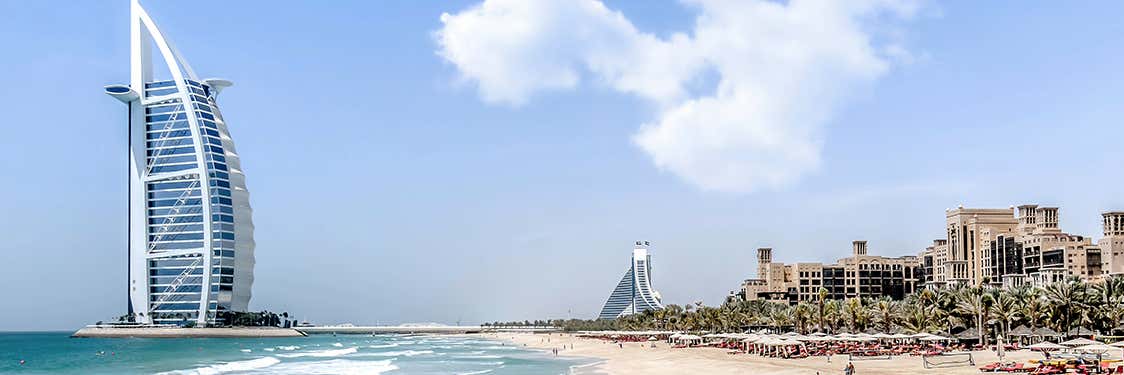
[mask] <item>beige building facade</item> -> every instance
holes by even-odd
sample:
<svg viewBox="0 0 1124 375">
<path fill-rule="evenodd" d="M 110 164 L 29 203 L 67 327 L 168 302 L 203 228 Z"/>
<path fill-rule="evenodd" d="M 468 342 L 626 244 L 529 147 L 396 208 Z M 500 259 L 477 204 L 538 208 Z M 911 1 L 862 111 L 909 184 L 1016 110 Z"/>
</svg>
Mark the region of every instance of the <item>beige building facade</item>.
<svg viewBox="0 0 1124 375">
<path fill-rule="evenodd" d="M 953 285 L 983 285 L 1001 287 L 1015 287 L 1027 283 L 1042 285 L 1072 276 L 1088 280 L 1098 280 L 1111 270 L 1112 251 L 1104 250 L 1107 245 L 1116 249 L 1119 273 L 1124 272 L 1124 233 L 1111 238 L 1114 217 L 1124 218 L 1124 213 L 1115 214 L 1111 212 L 1103 214 L 1105 226 L 1105 238 L 1096 244 L 1088 237 L 1066 233 L 1061 230 L 1058 207 L 1043 207 L 1031 204 L 1003 209 L 960 207 L 946 211 L 945 241 L 938 240 L 920 252 L 926 274 L 925 279 L 928 288 L 938 288 Z"/>
<path fill-rule="evenodd" d="M 828 299 L 863 298 L 876 298 L 884 296 L 899 299 L 918 290 L 924 282 L 921 262 L 918 256 L 888 257 L 868 255 L 867 241 L 853 241 L 851 256 L 843 258 L 832 264 L 812 263 L 800 263 L 786 264 L 773 261 L 771 248 L 758 248 L 758 278 L 745 280 L 737 294 L 746 300 L 766 300 L 791 303 L 818 300 L 821 288 L 826 291 Z"/>
</svg>

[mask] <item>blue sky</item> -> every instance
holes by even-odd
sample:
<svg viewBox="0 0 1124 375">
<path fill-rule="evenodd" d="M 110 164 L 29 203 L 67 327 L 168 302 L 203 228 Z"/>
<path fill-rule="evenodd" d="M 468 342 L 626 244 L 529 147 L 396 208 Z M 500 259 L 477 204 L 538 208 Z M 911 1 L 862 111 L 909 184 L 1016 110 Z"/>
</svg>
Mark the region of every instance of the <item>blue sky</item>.
<svg viewBox="0 0 1124 375">
<path fill-rule="evenodd" d="M 718 302 L 755 270 L 754 248 L 770 245 L 780 261 L 831 261 L 848 254 L 851 239 L 868 239 L 872 254 L 911 255 L 942 234 L 943 209 L 957 205 L 999 207 L 1028 203 L 1060 205 L 1063 230 L 1099 237 L 1099 212 L 1124 207 L 1121 185 L 1124 51 L 1116 43 L 1124 33 L 1124 3 L 1029 3 L 1014 7 L 963 1 L 922 4 L 910 13 L 862 23 L 876 45 L 888 39 L 909 53 L 886 61 L 885 69 L 838 88 L 832 75 L 796 88 L 829 87 L 835 105 L 815 113 L 815 167 L 788 169 L 768 158 L 746 170 L 778 168 L 784 183 L 758 184 L 759 173 L 733 174 L 733 184 L 696 174 L 698 165 L 654 162 L 664 148 L 646 148 L 636 135 L 683 100 L 706 95 L 734 72 L 703 68 L 683 79 L 681 95 L 660 96 L 647 89 L 628 92 L 579 63 L 574 84 L 519 92 L 490 101 L 472 64 L 441 53 L 442 12 L 459 17 L 480 1 L 442 2 L 235 3 L 201 0 L 193 2 L 147 1 L 145 7 L 201 76 L 222 76 L 236 83 L 219 98 L 243 162 L 254 211 L 257 262 L 252 309 L 285 310 L 320 323 L 446 322 L 594 316 L 627 265 L 632 241 L 651 240 L 655 285 L 671 303 Z M 125 306 L 125 110 L 100 88 L 128 80 L 128 1 L 68 3 L 5 1 L 0 2 L 0 36 L 7 54 L 0 62 L 0 110 L 5 114 L 0 159 L 0 234 L 4 239 L 0 290 L 12 303 L 0 309 L 0 329 L 65 329 L 120 314 Z M 689 37 L 711 1 L 604 1 L 639 33 L 666 41 L 678 32 Z M 529 52 L 551 51 L 553 41 L 587 45 L 618 34 L 597 33 L 578 41 L 546 29 Z M 586 51 L 561 48 L 546 63 L 590 58 Z M 734 147 L 703 159 L 741 158 L 758 150 Z M 468 41 L 493 48 L 496 41 L 481 38 Z M 496 58 L 545 56 L 501 53 Z M 527 19 L 532 26 L 558 21 Z"/>
</svg>

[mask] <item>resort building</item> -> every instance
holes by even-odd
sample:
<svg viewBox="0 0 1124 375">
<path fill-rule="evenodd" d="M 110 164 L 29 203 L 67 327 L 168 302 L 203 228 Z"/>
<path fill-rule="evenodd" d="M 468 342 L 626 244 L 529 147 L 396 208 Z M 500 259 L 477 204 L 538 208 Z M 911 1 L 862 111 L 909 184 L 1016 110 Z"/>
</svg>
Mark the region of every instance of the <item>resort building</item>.
<svg viewBox="0 0 1124 375">
<path fill-rule="evenodd" d="M 180 323 L 192 321 L 199 325 L 222 323 L 226 312 L 247 311 L 253 280 L 254 254 L 253 227 L 244 176 L 226 124 L 216 102 L 217 95 L 232 82 L 220 79 L 200 79 L 136 0 L 131 3 L 131 70 L 129 84 L 105 86 L 105 92 L 127 105 L 129 143 L 128 313 L 141 323 Z"/>
<path fill-rule="evenodd" d="M 1109 275 L 1114 276 L 1124 274 L 1124 211 L 1110 211 L 1102 214 L 1103 236 L 1098 242 L 1101 250 L 1104 263 L 1103 271 Z"/>
<path fill-rule="evenodd" d="M 916 256 L 888 257 L 868 255 L 867 241 L 852 241 L 852 256 L 838 260 L 834 264 L 811 263 L 782 264 L 773 261 L 771 248 L 758 248 L 758 278 L 745 280 L 736 296 L 746 300 L 764 300 L 794 304 L 803 301 L 813 301 L 818 299 L 821 288 L 825 290 L 827 299 L 891 297 L 898 300 L 918 290 L 922 285 L 925 277 L 921 260 Z"/>
<path fill-rule="evenodd" d="M 658 310 L 663 308 L 660 295 L 652 286 L 651 258 L 648 252 L 649 241 L 637 241 L 632 256 L 629 267 L 621 280 L 611 294 L 601 310 L 598 319 L 614 319 L 624 316 L 638 313 L 648 310 Z"/>
<path fill-rule="evenodd" d="M 936 241 L 920 253 L 924 264 L 933 264 L 925 279 L 931 287 L 938 288 L 953 285 L 983 285 L 997 287 L 1015 287 L 1023 284 L 1042 285 L 1074 276 L 1089 280 L 1097 280 L 1108 270 L 1111 256 L 1102 253 L 1102 246 L 1112 244 L 1111 213 L 1105 213 L 1105 238 L 1099 246 L 1087 237 L 1065 233 L 1060 229 L 1058 208 L 1028 204 L 1004 209 L 957 208 L 946 211 L 946 239 Z M 1116 241 L 1124 243 L 1120 236 Z M 1120 246 L 1118 252 L 1124 252 Z M 1124 271 L 1124 263 L 1120 268 Z"/>
</svg>

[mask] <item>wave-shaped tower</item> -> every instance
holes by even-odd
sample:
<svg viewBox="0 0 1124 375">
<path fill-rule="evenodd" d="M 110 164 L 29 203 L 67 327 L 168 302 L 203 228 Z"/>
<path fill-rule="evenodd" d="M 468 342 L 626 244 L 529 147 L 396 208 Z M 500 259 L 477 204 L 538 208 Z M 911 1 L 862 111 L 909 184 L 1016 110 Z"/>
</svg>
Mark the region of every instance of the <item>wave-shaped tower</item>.
<svg viewBox="0 0 1124 375">
<path fill-rule="evenodd" d="M 238 155 L 216 101 L 216 95 L 233 83 L 220 79 L 200 79 L 137 1 L 133 0 L 131 6 L 131 76 L 129 85 L 106 85 L 105 92 L 128 105 L 129 163 L 128 312 L 140 323 L 181 323 L 192 321 L 200 325 L 225 323 L 228 312 L 247 311 L 253 282 L 254 250 L 252 212 Z M 154 46 L 158 64 L 167 67 L 171 79 L 155 80 L 153 74 Z"/>
<path fill-rule="evenodd" d="M 648 241 L 638 241 L 634 249 L 630 266 L 621 280 L 613 291 L 604 305 L 599 315 L 599 319 L 614 319 L 627 315 L 634 314 L 648 310 L 658 310 L 663 308 L 660 294 L 651 286 L 651 259 L 647 249 Z"/>
</svg>

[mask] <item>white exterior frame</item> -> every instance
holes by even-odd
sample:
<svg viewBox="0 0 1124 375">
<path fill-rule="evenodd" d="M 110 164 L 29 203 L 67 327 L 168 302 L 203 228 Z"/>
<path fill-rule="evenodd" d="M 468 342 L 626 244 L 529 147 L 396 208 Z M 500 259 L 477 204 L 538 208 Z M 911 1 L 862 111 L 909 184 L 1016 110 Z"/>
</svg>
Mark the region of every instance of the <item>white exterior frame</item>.
<svg viewBox="0 0 1124 375">
<path fill-rule="evenodd" d="M 138 95 L 130 104 L 130 224 L 129 256 L 130 278 L 130 302 L 139 322 L 152 323 L 148 266 L 148 260 L 178 255 L 200 254 L 198 250 L 182 251 L 149 254 L 147 205 L 145 192 L 147 183 L 164 179 L 193 173 L 198 175 L 201 193 L 204 233 L 202 256 L 203 275 L 199 309 L 196 324 L 206 325 L 211 296 L 213 229 L 210 177 L 206 165 L 207 161 L 204 149 L 208 144 L 203 142 L 199 121 L 184 78 L 199 81 L 188 64 L 179 57 L 173 46 L 169 43 L 137 0 L 132 0 L 131 5 L 131 87 Z M 145 130 L 146 122 L 145 105 L 157 100 L 178 98 L 183 106 L 195 148 L 196 168 L 163 174 L 146 174 L 147 160 Z M 150 98 L 146 96 L 145 83 L 153 80 L 151 47 L 154 43 L 157 47 L 175 82 L 178 90 L 176 94 Z"/>
</svg>

